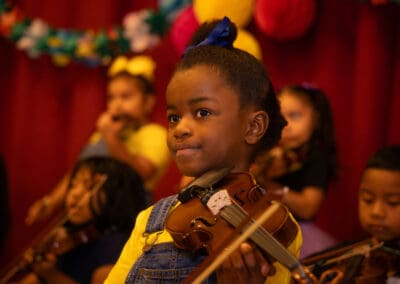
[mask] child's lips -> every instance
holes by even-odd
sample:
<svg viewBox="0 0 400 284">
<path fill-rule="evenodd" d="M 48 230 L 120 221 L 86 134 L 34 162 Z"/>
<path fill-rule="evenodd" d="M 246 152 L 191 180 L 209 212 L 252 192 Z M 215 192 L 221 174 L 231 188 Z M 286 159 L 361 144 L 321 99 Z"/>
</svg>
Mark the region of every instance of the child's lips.
<svg viewBox="0 0 400 284">
<path fill-rule="evenodd" d="M 80 209 L 79 206 L 73 205 L 71 206 L 69 206 L 68 211 L 67 210 L 69 216 L 70 216 L 74 215 L 79 214 Z"/>
<path fill-rule="evenodd" d="M 177 158 L 188 157 L 190 157 L 194 155 L 198 150 L 198 148 L 184 148 L 176 150 L 175 154 Z"/>
<path fill-rule="evenodd" d="M 383 233 L 387 232 L 387 227 L 382 225 L 375 225 L 373 224 L 368 226 L 370 231 L 376 233 Z"/>
<path fill-rule="evenodd" d="M 175 156 L 178 157 L 182 157 L 191 156 L 201 148 L 195 145 L 182 144 L 178 144 L 177 146 L 176 144 L 174 148 L 175 152 Z"/>
</svg>

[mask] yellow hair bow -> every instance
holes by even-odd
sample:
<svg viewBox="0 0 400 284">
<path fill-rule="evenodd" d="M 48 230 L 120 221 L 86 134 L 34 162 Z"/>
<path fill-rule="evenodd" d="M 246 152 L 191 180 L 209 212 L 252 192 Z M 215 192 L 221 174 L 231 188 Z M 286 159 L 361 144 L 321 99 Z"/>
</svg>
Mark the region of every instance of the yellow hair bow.
<svg viewBox="0 0 400 284">
<path fill-rule="evenodd" d="M 142 75 L 147 79 L 152 82 L 154 77 L 154 70 L 156 65 L 152 58 L 144 55 L 139 55 L 141 56 L 136 56 L 130 59 L 124 56 L 117 57 L 111 65 L 108 71 L 108 76 L 113 76 L 121 72 L 125 71 L 132 75 Z"/>
</svg>

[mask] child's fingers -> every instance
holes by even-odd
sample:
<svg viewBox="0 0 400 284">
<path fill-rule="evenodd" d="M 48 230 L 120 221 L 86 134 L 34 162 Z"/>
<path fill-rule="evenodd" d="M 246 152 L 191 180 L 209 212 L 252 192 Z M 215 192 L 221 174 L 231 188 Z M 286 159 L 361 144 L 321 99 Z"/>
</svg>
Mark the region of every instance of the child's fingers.
<svg viewBox="0 0 400 284">
<path fill-rule="evenodd" d="M 272 275 L 276 272 L 275 271 L 273 267 L 267 259 L 266 259 L 258 248 L 249 244 L 250 243 L 243 243 L 240 248 L 244 258 L 246 264 L 248 268 L 252 270 L 256 269 L 260 269 L 261 275 L 265 276 Z"/>
</svg>

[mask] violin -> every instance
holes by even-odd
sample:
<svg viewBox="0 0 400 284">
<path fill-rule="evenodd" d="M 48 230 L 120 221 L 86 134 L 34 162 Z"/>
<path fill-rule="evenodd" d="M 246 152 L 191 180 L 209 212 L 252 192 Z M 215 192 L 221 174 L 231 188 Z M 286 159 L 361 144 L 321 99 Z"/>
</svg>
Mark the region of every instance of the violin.
<svg viewBox="0 0 400 284">
<path fill-rule="evenodd" d="M 206 188 L 189 185 L 186 190 L 182 192 L 178 198 L 182 203 L 172 211 L 166 223 L 166 229 L 171 235 L 177 247 L 194 252 L 205 250 L 208 256 L 198 268 L 188 277 L 184 283 L 199 283 L 196 277 L 201 274 L 202 270 L 220 254 L 236 236 L 243 234 L 262 215 L 269 213 L 268 219 L 262 222 L 249 237 L 261 250 L 267 259 L 280 262 L 292 271 L 297 271 L 303 279 L 307 277 L 300 264 L 286 249 L 294 240 L 298 232 L 298 228 L 289 215 L 288 209 L 283 205 L 270 199 L 265 189 L 259 186 L 251 175 L 247 173 L 231 173 Z"/>
<path fill-rule="evenodd" d="M 293 172 L 301 168 L 305 160 L 306 154 L 306 146 L 298 149 L 287 148 L 279 146 L 260 154 L 258 157 L 256 157 L 254 165 L 252 167 L 251 171 L 257 181 L 260 185 L 268 187 L 269 182 L 274 179 L 284 175 L 288 173 Z"/>
<path fill-rule="evenodd" d="M 302 262 L 311 272 L 317 278 L 326 283 L 332 281 L 335 283 L 355 283 L 359 284 L 376 283 L 386 283 L 387 278 L 392 275 L 400 273 L 399 265 L 400 261 L 400 249 L 399 242 L 379 242 L 375 239 L 370 238 L 354 244 L 306 258 Z M 324 273 L 328 278 L 330 271 L 331 279 L 322 279 Z M 340 272 L 340 277 L 336 276 Z"/>
<path fill-rule="evenodd" d="M 70 223 L 68 217 L 64 211 L 44 231 L 36 239 L 30 247 L 14 260 L 4 272 L 0 274 L 1 284 L 11 283 L 20 280 L 32 271 L 31 266 L 35 263 L 46 260 L 46 254 L 61 255 L 79 246 L 89 242 L 97 238 L 100 234 L 92 222 L 86 225 L 77 227 Z M 97 180 L 93 186 L 91 194 L 97 193 L 108 177 L 105 175 L 99 175 Z"/>
<path fill-rule="evenodd" d="M 56 221 L 57 225 L 55 226 L 43 237 L 38 238 L 34 243 L 12 262 L 2 275 L 0 283 L 14 283 L 15 281 L 19 281 L 29 273 L 31 272 L 31 267 L 34 263 L 44 261 L 47 254 L 61 255 L 98 237 L 99 233 L 95 227 L 91 224 L 78 229 L 76 228 L 69 227 L 65 217 L 61 217 L 61 221 Z"/>
</svg>

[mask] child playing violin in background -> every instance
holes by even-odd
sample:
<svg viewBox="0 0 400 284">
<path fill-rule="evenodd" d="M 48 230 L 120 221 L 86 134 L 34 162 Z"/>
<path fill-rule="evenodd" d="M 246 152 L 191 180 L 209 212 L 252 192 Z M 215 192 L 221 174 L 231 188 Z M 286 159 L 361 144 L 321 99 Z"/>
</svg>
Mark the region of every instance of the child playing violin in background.
<svg viewBox="0 0 400 284">
<path fill-rule="evenodd" d="M 250 164 L 257 151 L 269 148 L 277 142 L 285 122 L 279 111 L 279 106 L 271 83 L 261 62 L 247 52 L 231 47 L 236 37 L 236 28 L 227 17 L 222 20 L 203 24 L 195 34 L 193 44 L 187 48 L 170 81 L 166 92 L 168 128 L 167 145 L 182 175 L 195 178 L 194 182 L 199 181 L 208 173 L 226 168 L 231 169 L 229 175 L 248 172 Z M 191 196 L 191 191 L 183 191 L 182 195 L 165 198 L 139 214 L 132 234 L 125 246 L 118 261 L 109 275 L 105 283 L 181 283 L 200 263 L 207 256 L 201 252 L 178 248 L 166 225 L 173 213 L 198 196 Z M 258 248 L 250 243 L 245 242 L 226 259 L 217 271 L 218 283 L 263 283 L 267 277 L 274 283 L 288 283 L 290 279 L 290 271 L 276 264 L 274 270 Z M 296 224 L 296 234 L 288 249 L 294 256 L 298 253 L 301 243 L 301 236 L 297 226 Z M 216 277 L 213 273 L 204 283 L 216 283 Z M 198 194 L 200 195 L 207 189 L 200 187 Z M 223 238 L 225 233 L 221 233 L 213 238 Z M 185 192 L 190 201 L 184 200 Z M 289 213 L 289 219 L 294 221 Z"/>
<path fill-rule="evenodd" d="M 112 266 L 115 262 L 134 225 L 135 218 L 139 211 L 145 208 L 146 192 L 140 177 L 131 167 L 124 163 L 109 157 L 91 157 L 79 161 L 72 170 L 65 201 L 66 222 L 55 229 L 56 235 L 48 240 L 48 249 L 43 251 L 32 251 L 26 255 L 27 266 L 32 272 L 22 279 L 19 283 L 56 283 L 60 284 L 67 283 L 103 283 Z M 36 255 L 42 255 L 42 260 L 34 260 Z M 79 243 L 76 237 L 83 235 Z M 78 242 L 71 245 L 71 239 Z M 47 247 L 45 243 L 41 247 Z"/>
<path fill-rule="evenodd" d="M 289 123 L 284 128 L 278 146 L 258 156 L 255 163 L 252 167 L 252 171 L 259 183 L 269 190 L 273 190 L 277 196 L 291 211 L 299 222 L 303 235 L 303 246 L 301 250 L 301 258 L 330 246 L 335 243 L 332 237 L 317 227 L 313 221 L 324 199 L 329 183 L 336 174 L 337 168 L 337 155 L 332 114 L 328 99 L 322 91 L 307 84 L 300 85 L 289 85 L 282 88 L 278 94 L 282 114 Z"/>
<path fill-rule="evenodd" d="M 322 270 L 327 276 L 327 272 L 337 272 L 338 276 L 328 283 L 387 283 L 391 284 L 400 283 L 400 145 L 389 145 L 381 148 L 370 157 L 362 174 L 359 189 L 359 218 L 361 226 L 370 238 L 360 242 L 355 242 L 351 245 L 347 242 L 321 253 L 311 256 L 303 261 L 306 265 L 316 264 L 313 271 L 318 275 Z M 363 245 L 369 248 L 362 252 L 354 254 Z M 324 263 L 331 263 L 330 267 Z"/>
<path fill-rule="evenodd" d="M 153 76 L 155 64 L 149 56 L 137 56 L 130 59 L 119 57 L 114 61 L 109 70 L 109 79 L 107 87 L 107 110 L 100 115 L 97 121 L 97 130 L 90 139 L 88 144 L 81 153 L 80 158 L 95 156 L 110 156 L 122 161 L 131 166 L 141 177 L 145 184 L 147 190 L 152 191 L 165 170 L 169 162 L 169 153 L 165 142 L 166 138 L 166 129 L 158 124 L 150 122 L 150 116 L 153 110 L 156 98 L 154 93 Z M 47 217 L 62 204 L 66 190 L 68 178 L 68 173 L 56 186 L 51 193 L 34 203 L 29 209 L 26 220 L 26 224 L 32 224 Z M 151 202 L 151 193 L 148 198 Z"/>
</svg>

